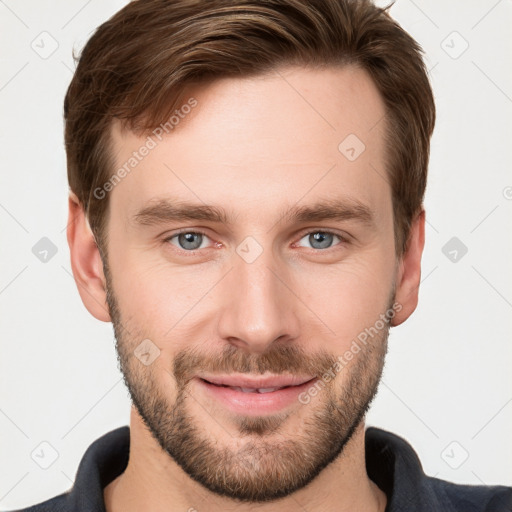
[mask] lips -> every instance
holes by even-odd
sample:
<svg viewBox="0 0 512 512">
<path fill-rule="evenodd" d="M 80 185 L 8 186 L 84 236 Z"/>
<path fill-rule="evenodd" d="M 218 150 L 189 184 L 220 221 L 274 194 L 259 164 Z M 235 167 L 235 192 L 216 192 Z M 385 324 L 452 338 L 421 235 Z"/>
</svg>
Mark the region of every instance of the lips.
<svg viewBox="0 0 512 512">
<path fill-rule="evenodd" d="M 306 375 L 292 375 L 254 376 L 246 374 L 212 375 L 203 374 L 195 376 L 193 386 L 199 394 L 207 399 L 207 404 L 211 401 L 226 410 L 237 415 L 255 417 L 276 414 L 286 409 L 298 408 L 301 404 L 298 397 L 317 381 L 317 377 L 313 377 Z"/>
<path fill-rule="evenodd" d="M 221 387 L 227 387 L 237 391 L 241 391 L 245 393 L 270 393 L 282 389 L 290 387 L 297 386 L 304 384 L 315 378 L 314 376 L 306 376 L 278 375 L 263 378 L 259 376 L 255 377 L 250 377 L 246 375 L 235 375 L 200 375 L 199 378 L 208 383 Z"/>
</svg>

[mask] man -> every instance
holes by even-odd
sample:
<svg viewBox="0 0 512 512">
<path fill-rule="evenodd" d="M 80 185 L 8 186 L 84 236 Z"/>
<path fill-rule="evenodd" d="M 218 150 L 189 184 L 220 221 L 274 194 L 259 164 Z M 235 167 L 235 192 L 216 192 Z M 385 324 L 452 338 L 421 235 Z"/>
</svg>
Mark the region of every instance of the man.
<svg viewBox="0 0 512 512">
<path fill-rule="evenodd" d="M 113 322 L 121 371 L 133 402 L 130 425 L 105 434 L 84 454 L 72 490 L 27 511 L 298 511 L 512 511 L 512 489 L 504 486 L 462 486 L 426 476 L 412 447 L 398 436 L 376 428 L 365 429 L 364 418 L 378 386 L 385 359 L 389 328 L 403 323 L 417 307 L 425 219 L 423 201 L 435 107 L 420 48 L 384 11 L 368 1 L 332 0 L 141 0 L 131 2 L 97 30 L 85 47 L 65 99 L 66 143 L 70 189 L 68 238 L 74 277 L 86 308 L 96 319 Z"/>
</svg>

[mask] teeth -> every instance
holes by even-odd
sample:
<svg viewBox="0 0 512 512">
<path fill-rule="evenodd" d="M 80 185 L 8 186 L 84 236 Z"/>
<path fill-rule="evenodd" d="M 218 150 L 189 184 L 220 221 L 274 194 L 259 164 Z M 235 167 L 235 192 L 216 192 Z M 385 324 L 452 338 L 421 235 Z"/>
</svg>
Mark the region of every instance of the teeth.
<svg viewBox="0 0 512 512">
<path fill-rule="evenodd" d="M 227 386 L 234 390 L 249 393 L 256 393 L 257 391 L 257 389 L 249 388 L 245 388 L 234 386 Z"/>
<path fill-rule="evenodd" d="M 234 390 L 243 392 L 248 393 L 268 393 L 283 389 L 290 386 L 285 386 L 269 388 L 245 388 L 237 386 L 230 386 L 223 384 L 213 384 L 220 387 L 228 387 Z"/>
<path fill-rule="evenodd" d="M 250 388 L 245 388 L 233 386 L 228 386 L 232 389 L 248 393 L 267 393 L 275 391 L 281 389 L 283 389 L 279 387 L 273 388 L 262 388 L 258 389 Z"/>
</svg>

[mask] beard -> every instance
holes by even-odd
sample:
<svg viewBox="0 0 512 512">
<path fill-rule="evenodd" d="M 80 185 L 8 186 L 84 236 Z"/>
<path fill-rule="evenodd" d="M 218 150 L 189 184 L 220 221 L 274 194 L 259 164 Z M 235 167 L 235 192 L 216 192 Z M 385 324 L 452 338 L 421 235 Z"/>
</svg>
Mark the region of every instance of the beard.
<svg viewBox="0 0 512 512">
<path fill-rule="evenodd" d="M 209 406 L 200 404 L 200 398 L 192 394 L 189 383 L 198 372 L 260 374 L 268 372 L 278 375 L 283 373 L 315 375 L 319 378 L 336 365 L 337 357 L 324 351 L 308 355 L 297 345 L 271 345 L 264 354 L 251 354 L 227 343 L 221 353 L 209 353 L 205 348 L 180 350 L 175 356 L 171 373 L 176 383 L 176 397 L 174 401 L 169 400 L 157 378 L 158 365 L 143 366 L 134 354 L 134 350 L 144 338 L 148 338 L 134 328 L 126 329 L 113 291 L 111 275 L 104 261 L 104 270 L 107 286 L 107 302 L 115 334 L 118 363 L 133 404 L 151 434 L 161 447 L 187 475 L 212 493 L 242 502 L 253 503 L 270 502 L 287 496 L 309 484 L 332 462 L 340 456 L 367 412 L 377 392 L 383 369 L 389 332 L 388 323 L 356 354 L 350 364 L 339 371 L 344 380 L 342 389 L 335 388 L 340 378 L 334 378 L 319 391 L 317 399 L 299 406 L 305 408 L 303 423 L 287 435 L 283 430 L 287 420 L 297 412 L 295 406 L 291 411 L 267 416 L 253 416 L 237 415 L 231 420 L 237 429 L 231 447 L 218 439 L 212 439 L 212 433 L 204 423 L 190 413 L 190 405 L 198 401 L 202 411 Z M 211 413 L 211 420 L 222 426 L 223 417 L 218 419 Z M 394 301 L 393 291 L 388 309 Z"/>
</svg>

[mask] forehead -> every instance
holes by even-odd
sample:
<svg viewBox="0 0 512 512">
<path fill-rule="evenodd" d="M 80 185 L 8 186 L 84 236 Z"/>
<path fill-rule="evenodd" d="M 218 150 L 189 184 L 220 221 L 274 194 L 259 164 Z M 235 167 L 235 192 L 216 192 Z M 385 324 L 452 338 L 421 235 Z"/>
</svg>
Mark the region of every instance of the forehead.
<svg viewBox="0 0 512 512">
<path fill-rule="evenodd" d="M 121 130 L 119 124 L 113 124 L 112 132 L 115 173 L 123 167 L 126 171 L 111 192 L 111 210 L 128 217 L 149 202 L 167 195 L 210 204 L 226 205 L 243 215 L 251 210 L 268 211 L 287 202 L 296 203 L 302 196 L 314 203 L 315 197 L 348 195 L 372 204 L 390 196 L 384 168 L 384 149 L 385 108 L 376 86 L 364 70 L 354 67 L 315 69 L 290 67 L 252 78 L 224 78 L 207 85 L 191 87 L 184 96 L 183 103 L 196 106 L 183 108 L 165 125 L 147 136 L 136 136 L 133 132 Z"/>
</svg>

